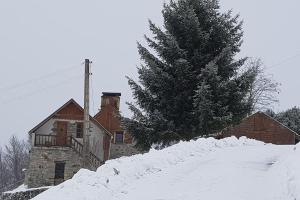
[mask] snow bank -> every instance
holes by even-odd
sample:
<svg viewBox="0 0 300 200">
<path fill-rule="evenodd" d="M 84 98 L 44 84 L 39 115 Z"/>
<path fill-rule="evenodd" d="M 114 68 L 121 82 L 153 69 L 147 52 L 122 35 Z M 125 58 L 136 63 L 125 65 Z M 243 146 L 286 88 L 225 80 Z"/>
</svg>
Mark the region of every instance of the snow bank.
<svg viewBox="0 0 300 200">
<path fill-rule="evenodd" d="M 74 200 L 78 199 L 97 200 L 101 199 L 106 200 L 147 199 L 169 199 L 178 200 L 184 199 L 188 200 L 201 198 L 206 199 L 264 199 L 283 199 L 280 197 L 291 197 L 286 199 L 300 198 L 298 193 L 300 184 L 300 174 L 296 172 L 297 166 L 300 170 L 299 162 L 295 163 L 297 155 L 300 156 L 300 146 L 293 150 L 294 146 L 283 146 L 267 145 L 263 143 L 243 137 L 239 139 L 232 137 L 221 140 L 216 140 L 212 138 L 204 139 L 188 142 L 181 142 L 168 148 L 161 150 L 152 150 L 148 153 L 108 161 L 95 172 L 82 169 L 70 180 L 50 189 L 36 197 L 35 200 L 50 200 L 55 199 Z M 278 177 L 276 174 L 280 174 L 280 180 Z M 281 189 L 274 188 L 271 187 L 281 187 Z M 290 155 L 288 158 L 284 155 Z M 291 162 L 295 164 L 288 164 Z"/>
<path fill-rule="evenodd" d="M 36 188 L 28 188 L 28 186 L 24 184 L 21 185 L 14 189 L 13 190 L 4 192 L 4 193 L 9 194 L 21 192 L 33 191 L 33 190 L 48 189 L 52 187 L 53 186 L 47 186 Z"/>
<path fill-rule="evenodd" d="M 270 176 L 275 177 L 277 177 L 277 189 L 281 191 L 281 195 L 280 198 L 283 199 L 288 199 L 295 200 L 300 199 L 300 143 L 297 144 L 297 145 L 293 147 L 291 152 L 288 154 L 278 159 L 278 160 L 274 165 L 270 173 Z"/>
<path fill-rule="evenodd" d="M 4 192 L 7 193 L 14 193 L 24 191 L 28 189 L 28 186 L 24 184 L 21 185 L 14 189 L 10 191 Z"/>
</svg>

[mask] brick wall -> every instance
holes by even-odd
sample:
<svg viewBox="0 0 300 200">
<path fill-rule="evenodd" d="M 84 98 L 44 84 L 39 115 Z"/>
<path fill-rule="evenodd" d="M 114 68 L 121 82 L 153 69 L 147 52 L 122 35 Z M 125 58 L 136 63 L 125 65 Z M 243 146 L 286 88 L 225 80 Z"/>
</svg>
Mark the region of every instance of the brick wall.
<svg viewBox="0 0 300 200">
<path fill-rule="evenodd" d="M 223 131 L 222 134 L 223 137 L 235 136 L 237 137 L 246 136 L 246 137 L 262 141 L 267 143 L 280 144 L 295 144 L 295 133 L 286 127 L 270 117 L 263 113 L 258 112 L 243 120 L 240 124 Z"/>
<path fill-rule="evenodd" d="M 101 98 L 101 109 L 99 113 L 94 117 L 98 122 L 112 134 L 112 138 L 110 146 L 110 159 L 117 158 L 123 156 L 129 156 L 134 154 L 139 153 L 135 147 L 134 149 L 134 145 L 132 136 L 121 127 L 121 123 L 119 115 L 120 99 L 120 95 L 122 94 L 117 93 L 107 94 L 104 93 L 102 97 Z M 115 141 L 115 133 L 123 130 L 124 134 L 124 144 L 117 144 L 113 141 Z"/>
<path fill-rule="evenodd" d="M 99 113 L 94 117 L 103 127 L 112 133 L 114 131 L 122 130 L 120 126 L 119 113 L 119 109 L 120 97 L 118 96 L 102 96 L 101 101 L 101 109 Z"/>
</svg>

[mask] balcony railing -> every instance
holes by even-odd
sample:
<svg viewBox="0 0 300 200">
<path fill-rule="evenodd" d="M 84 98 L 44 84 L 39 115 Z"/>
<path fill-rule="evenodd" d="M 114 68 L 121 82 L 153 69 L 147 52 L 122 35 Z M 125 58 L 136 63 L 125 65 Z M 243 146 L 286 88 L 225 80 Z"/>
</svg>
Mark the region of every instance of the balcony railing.
<svg viewBox="0 0 300 200">
<path fill-rule="evenodd" d="M 91 152 L 90 151 L 89 158 L 90 164 L 97 169 L 97 168 L 103 164 L 103 162 L 101 162 L 101 160 L 95 155 Z"/>
<path fill-rule="evenodd" d="M 81 155 L 82 155 L 83 151 L 83 145 L 75 139 L 75 138 L 71 136 L 70 139 L 70 145 L 75 151 Z"/>
<path fill-rule="evenodd" d="M 60 143 L 60 145 L 58 145 L 57 140 L 58 137 L 55 135 L 41 135 L 37 134 L 35 135 L 34 146 L 44 146 L 48 147 L 53 146 L 66 146 L 67 142 L 65 139 L 65 141 Z M 64 143 L 66 144 L 63 144 Z"/>
<path fill-rule="evenodd" d="M 58 146 L 67 147 L 71 147 L 81 154 L 83 149 L 83 145 L 73 137 L 72 136 L 64 137 L 59 136 L 55 135 L 47 135 L 37 134 L 35 135 L 34 146 L 53 147 Z"/>
<path fill-rule="evenodd" d="M 55 135 L 47 135 L 37 134 L 35 135 L 34 146 L 43 147 L 69 147 L 75 150 L 78 154 L 83 155 L 83 145 L 73 137 L 71 136 L 67 137 L 63 137 Z M 91 165 L 96 168 L 97 168 L 104 163 L 94 154 L 91 151 L 88 155 L 88 158 Z"/>
</svg>

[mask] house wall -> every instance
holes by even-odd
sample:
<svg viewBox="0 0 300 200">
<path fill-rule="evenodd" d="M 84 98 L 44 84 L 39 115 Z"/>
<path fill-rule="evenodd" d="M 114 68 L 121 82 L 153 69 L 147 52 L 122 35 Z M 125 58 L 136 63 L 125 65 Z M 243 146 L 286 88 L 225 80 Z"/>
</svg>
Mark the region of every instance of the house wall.
<svg viewBox="0 0 300 200">
<path fill-rule="evenodd" d="M 49 120 L 36 131 L 34 132 L 37 134 L 39 134 L 50 135 L 54 133 L 54 125 L 55 119 L 51 119 Z"/>
<path fill-rule="evenodd" d="M 135 148 L 133 143 L 131 144 L 119 144 L 111 143 L 110 158 L 111 159 L 120 158 L 118 157 L 126 156 L 130 156 L 135 154 L 142 153 L 139 151 Z"/>
<path fill-rule="evenodd" d="M 56 135 L 56 131 L 55 130 L 57 121 L 64 121 L 68 123 L 67 128 L 67 135 L 76 138 L 76 140 L 82 144 L 83 144 L 83 139 L 81 138 L 77 138 L 77 131 L 76 122 L 83 122 L 82 120 L 78 120 L 60 119 L 51 119 L 38 129 L 36 130 L 34 134 L 31 134 L 33 138 L 35 134 L 46 135 Z M 96 156 L 102 160 L 104 160 L 103 138 L 106 134 L 103 129 L 100 129 L 94 122 L 90 122 L 90 148 L 91 152 L 95 154 Z M 32 147 L 34 144 L 34 140 L 32 140 Z"/>
<path fill-rule="evenodd" d="M 240 124 L 226 130 L 222 132 L 223 137 L 235 136 L 237 137 L 246 136 L 246 137 L 262 141 L 266 143 L 281 144 L 279 145 L 290 144 L 295 144 L 295 135 L 292 131 L 281 124 L 270 117 L 264 114 L 259 112 L 243 120 Z"/>
<path fill-rule="evenodd" d="M 31 135 L 32 147 L 30 153 L 30 160 L 28 169 L 26 171 L 25 182 L 30 188 L 35 187 L 54 185 L 55 167 L 55 162 L 65 162 L 64 180 L 69 180 L 79 169 L 83 167 L 84 161 L 82 155 L 77 152 L 67 145 L 70 143 L 68 143 L 61 147 L 54 147 L 48 146 L 50 141 L 40 140 L 42 142 L 46 142 L 45 147 L 40 147 L 34 146 L 35 134 L 44 135 L 56 135 L 57 131 L 57 122 L 62 121 L 67 122 L 67 136 L 73 136 L 79 143 L 83 144 L 83 138 L 77 138 L 77 122 L 83 123 L 83 110 L 81 107 L 71 100 L 56 112 L 48 117 L 46 122 L 43 122 L 31 131 L 30 137 Z M 99 125 L 98 122 L 91 118 L 90 123 L 90 151 L 98 157 L 100 161 L 104 161 L 109 157 L 104 155 L 109 155 L 109 146 L 104 145 L 104 139 L 110 141 L 110 137 L 104 128 Z M 90 169 L 92 170 L 96 167 L 95 163 L 91 163 Z M 96 162 L 96 166 L 100 163 Z M 53 143 L 49 144 L 53 146 Z"/>
<path fill-rule="evenodd" d="M 118 96 L 102 96 L 101 99 L 101 109 L 100 114 L 96 116 L 96 120 L 105 128 L 111 132 L 113 131 L 122 130 L 120 127 L 119 115 L 119 111 L 120 97 Z"/>
<path fill-rule="evenodd" d="M 46 187 L 44 188 L 38 188 L 30 190 L 25 191 L 21 191 L 13 193 L 2 193 L 0 196 L 0 200 L 29 200 L 33 198 L 43 192 L 47 190 L 48 188 Z"/>
<path fill-rule="evenodd" d="M 70 179 L 83 165 L 83 160 L 82 156 L 75 152 L 72 148 L 66 147 L 36 147 L 32 146 L 30 154 L 30 159 L 29 166 L 26 173 L 26 178 L 25 183 L 30 187 L 28 188 L 53 185 L 54 181 L 55 162 L 62 161 L 66 163 L 65 168 L 65 180 Z M 91 122 L 90 129 L 90 151 L 96 155 L 100 160 L 104 161 L 104 151 L 103 138 L 105 134 L 104 130 L 99 128 L 95 123 Z M 83 122 L 80 120 L 73 120 L 55 119 L 51 119 L 43 126 L 38 129 L 35 133 L 42 134 L 49 134 L 49 131 L 54 129 L 57 121 L 64 121 L 68 122 L 67 131 L 68 136 L 76 137 L 76 122 Z M 83 143 L 83 138 L 77 138 L 77 142 Z M 57 134 L 53 130 L 51 134 Z M 34 137 L 34 133 L 31 135 Z"/>
<path fill-rule="evenodd" d="M 112 134 L 112 137 L 110 147 L 110 154 L 109 158 L 112 159 L 117 158 L 123 156 L 128 156 L 139 153 L 139 152 L 134 146 L 134 142 L 132 136 L 121 127 L 121 124 L 119 116 L 120 96 L 113 95 L 111 96 L 107 95 L 103 95 L 101 98 L 101 109 L 99 113 L 94 117 L 100 124 Z M 115 134 L 119 131 L 123 131 L 124 133 L 124 143 L 122 144 L 116 144 L 115 141 Z"/>
<path fill-rule="evenodd" d="M 119 114 L 118 109 L 119 101 L 119 97 L 102 97 L 101 104 L 101 109 L 100 114 L 96 115 L 96 120 L 106 129 L 111 133 L 113 133 L 116 131 L 121 131 L 120 125 L 118 117 Z"/>
<path fill-rule="evenodd" d="M 30 152 L 30 157 L 29 168 L 26 170 L 25 183 L 30 188 L 34 188 L 44 186 L 50 186 L 54 184 L 55 166 L 55 162 L 65 162 L 65 180 L 72 178 L 74 174 L 78 172 L 78 171 L 82 166 L 83 160 L 81 156 L 72 149 L 67 147 L 33 147 Z"/>
<path fill-rule="evenodd" d="M 44 125 L 43 125 L 33 133 L 29 135 L 31 143 L 31 146 L 34 146 L 34 140 L 35 134 L 44 135 L 53 135 L 55 134 L 53 128 L 54 130 L 54 124 L 55 120 L 53 119 L 48 120 Z"/>
<path fill-rule="evenodd" d="M 133 143 L 133 139 L 129 133 L 125 132 L 121 126 L 120 118 L 119 117 L 119 113 L 120 97 L 118 96 L 102 96 L 101 99 L 101 109 L 99 113 L 95 116 L 95 119 L 106 129 L 112 134 L 113 138 L 112 139 L 113 144 L 116 131 L 124 131 L 124 138 L 125 138 L 124 142 L 125 144 L 129 144 Z"/>
<path fill-rule="evenodd" d="M 103 161 L 105 160 L 104 155 L 104 146 L 103 141 L 104 143 L 104 137 L 106 134 L 105 132 L 93 123 L 91 123 L 90 134 L 91 132 L 90 141 L 90 148 L 92 153 L 93 153 L 99 158 Z"/>
</svg>

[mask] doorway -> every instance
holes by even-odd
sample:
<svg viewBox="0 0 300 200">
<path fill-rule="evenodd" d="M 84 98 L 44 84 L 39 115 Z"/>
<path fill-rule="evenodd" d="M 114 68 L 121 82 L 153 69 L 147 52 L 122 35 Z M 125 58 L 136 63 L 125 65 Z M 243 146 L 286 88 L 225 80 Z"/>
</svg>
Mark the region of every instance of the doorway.
<svg viewBox="0 0 300 200">
<path fill-rule="evenodd" d="M 65 166 L 65 162 L 55 162 L 55 170 L 54 181 L 54 185 L 57 185 L 63 182 L 64 182 Z"/>
<path fill-rule="evenodd" d="M 67 144 L 67 128 L 68 122 L 60 121 L 58 121 L 57 124 L 57 131 L 56 144 L 59 146 L 66 146 Z"/>
</svg>

